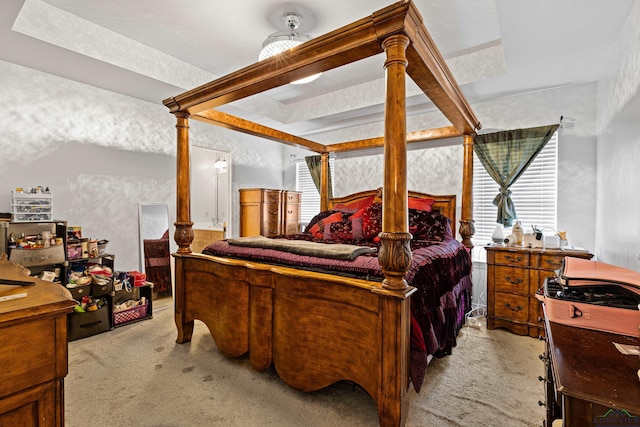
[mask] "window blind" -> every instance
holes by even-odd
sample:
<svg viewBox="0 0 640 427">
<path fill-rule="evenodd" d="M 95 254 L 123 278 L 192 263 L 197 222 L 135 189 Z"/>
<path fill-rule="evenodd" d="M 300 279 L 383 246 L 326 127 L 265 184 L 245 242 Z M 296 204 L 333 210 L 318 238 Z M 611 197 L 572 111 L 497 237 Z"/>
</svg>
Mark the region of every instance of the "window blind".
<svg viewBox="0 0 640 427">
<path fill-rule="evenodd" d="M 320 195 L 316 188 L 306 163 L 305 161 L 297 161 L 296 166 L 296 191 L 302 192 L 301 198 L 300 213 L 301 223 L 303 226 L 309 223 L 313 217 L 320 212 Z M 334 173 L 334 159 L 330 157 L 329 162 L 331 177 L 333 183 Z"/>
<path fill-rule="evenodd" d="M 530 232 L 532 224 L 543 230 L 555 230 L 557 217 L 557 152 L 558 136 L 557 131 L 522 176 L 511 186 L 512 196 L 518 219 L 522 223 L 525 233 Z M 474 153 L 473 163 L 474 167 L 473 178 L 473 211 L 475 230 L 473 240 L 475 247 L 491 242 L 491 236 L 496 228 L 497 208 L 492 202 L 499 190 L 498 186 L 486 171 Z M 504 229 L 505 236 L 511 233 L 511 229 Z"/>
</svg>

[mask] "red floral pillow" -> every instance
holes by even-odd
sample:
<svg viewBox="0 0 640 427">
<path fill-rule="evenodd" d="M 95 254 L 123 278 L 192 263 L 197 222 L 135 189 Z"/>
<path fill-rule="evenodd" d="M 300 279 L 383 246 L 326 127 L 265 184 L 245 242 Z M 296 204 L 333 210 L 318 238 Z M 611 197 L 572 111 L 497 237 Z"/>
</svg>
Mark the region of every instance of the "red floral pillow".
<svg viewBox="0 0 640 427">
<path fill-rule="evenodd" d="M 364 240 L 373 241 L 382 230 L 382 203 L 376 202 L 363 209 L 361 215 L 360 215 L 362 223 L 362 236 Z M 356 212 L 351 218 L 358 214 L 360 212 Z"/>
</svg>

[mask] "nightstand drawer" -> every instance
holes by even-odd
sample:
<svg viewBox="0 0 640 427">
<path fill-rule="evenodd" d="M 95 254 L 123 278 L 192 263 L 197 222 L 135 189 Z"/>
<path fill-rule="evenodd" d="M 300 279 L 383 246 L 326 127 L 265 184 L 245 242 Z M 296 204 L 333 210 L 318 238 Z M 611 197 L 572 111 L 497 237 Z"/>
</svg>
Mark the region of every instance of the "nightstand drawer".
<svg viewBox="0 0 640 427">
<path fill-rule="evenodd" d="M 301 194 L 296 192 L 286 192 L 285 195 L 285 202 L 289 204 L 296 204 L 300 203 Z"/>
<path fill-rule="evenodd" d="M 279 190 L 263 190 L 263 200 L 261 200 L 265 203 L 269 203 L 278 204 L 281 202 L 281 191 Z"/>
<path fill-rule="evenodd" d="M 529 253 L 524 252 L 499 251 L 495 253 L 495 264 L 508 265 L 522 267 L 529 267 Z"/>
<path fill-rule="evenodd" d="M 264 210 L 263 219 L 266 221 L 272 221 L 276 222 L 280 221 L 280 206 L 277 204 L 269 203 L 264 205 Z"/>
<path fill-rule="evenodd" d="M 542 254 L 540 258 L 540 268 L 546 270 L 557 270 L 561 268 L 564 257 L 564 255 L 560 255 Z"/>
<path fill-rule="evenodd" d="M 495 268 L 495 291 L 500 292 L 528 294 L 529 292 L 529 270 L 515 267 L 497 266 Z"/>
<path fill-rule="evenodd" d="M 529 314 L 529 298 L 525 296 L 520 296 L 499 292 L 495 292 L 495 315 L 496 317 L 522 323 L 528 323 Z"/>
<path fill-rule="evenodd" d="M 285 222 L 297 222 L 300 215 L 299 214 L 299 207 L 297 206 L 287 206 L 285 210 Z"/>
</svg>

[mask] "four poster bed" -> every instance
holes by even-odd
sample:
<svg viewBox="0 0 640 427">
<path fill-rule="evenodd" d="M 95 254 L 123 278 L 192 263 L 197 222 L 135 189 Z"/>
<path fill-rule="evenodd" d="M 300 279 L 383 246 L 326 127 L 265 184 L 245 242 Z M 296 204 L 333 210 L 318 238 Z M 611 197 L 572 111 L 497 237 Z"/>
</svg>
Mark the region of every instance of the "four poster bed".
<svg viewBox="0 0 640 427">
<path fill-rule="evenodd" d="M 409 387 L 421 381 L 414 350 L 420 347 L 419 337 L 437 336 L 426 353 L 447 353 L 455 343 L 455 334 L 460 325 L 459 309 L 464 310 L 470 294 L 470 265 L 468 252 L 474 230 L 471 212 L 472 134 L 481 127 L 423 24 L 421 16 L 411 1 L 401 1 L 358 21 L 285 52 L 287 61 L 272 57 L 163 102 L 177 118 L 177 204 L 175 270 L 175 317 L 179 344 L 191 340 L 195 319 L 206 323 L 220 352 L 232 358 L 247 354 L 253 369 L 263 370 L 273 365 L 281 378 L 291 386 L 304 391 L 317 390 L 341 380 L 353 381 L 363 388 L 377 403 L 381 426 L 403 425 L 407 417 Z M 359 247 L 370 253 L 329 261 L 315 252 L 288 254 L 282 249 L 246 247 L 245 241 L 211 243 L 201 255 L 190 252 L 193 233 L 190 217 L 189 118 L 319 152 L 322 158 L 321 213 L 300 237 L 303 241 L 284 239 L 293 247 Z M 385 53 L 386 86 L 384 137 L 324 145 L 217 111 L 215 107 L 380 53 Z M 464 164 L 460 231 L 462 243 L 455 241 L 456 198 L 406 191 L 406 143 L 456 136 L 464 136 Z M 330 200 L 327 191 L 329 153 L 384 146 L 384 188 Z M 452 123 L 450 127 L 406 133 L 405 77 L 407 73 Z M 368 239 L 355 232 L 356 213 L 364 211 L 359 231 L 369 233 Z M 439 266 L 442 259 L 455 259 L 454 264 Z M 328 222 L 331 215 L 339 220 Z"/>
</svg>

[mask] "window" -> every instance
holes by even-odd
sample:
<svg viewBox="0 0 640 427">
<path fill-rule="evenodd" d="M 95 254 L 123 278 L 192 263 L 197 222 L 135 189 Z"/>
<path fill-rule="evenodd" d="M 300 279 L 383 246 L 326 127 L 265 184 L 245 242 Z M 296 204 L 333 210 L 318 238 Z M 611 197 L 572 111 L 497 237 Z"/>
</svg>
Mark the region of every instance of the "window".
<svg viewBox="0 0 640 427">
<path fill-rule="evenodd" d="M 556 132 L 526 171 L 511 187 L 513 200 L 518 218 L 522 223 L 525 233 L 531 231 L 531 225 L 536 226 L 544 231 L 555 230 L 557 214 L 557 148 L 558 138 Z M 473 196 L 475 231 L 473 238 L 474 245 L 479 246 L 491 242 L 491 236 L 496 228 L 497 208 L 492 202 L 495 196 L 499 191 L 498 186 L 486 171 L 474 153 Z M 482 256 L 485 251 L 474 251 L 478 256 Z M 505 229 L 505 235 L 510 234 L 510 230 Z"/>
<path fill-rule="evenodd" d="M 309 223 L 313 217 L 320 212 L 320 195 L 316 188 L 309 171 L 306 162 L 303 160 L 296 163 L 296 190 L 302 192 L 301 201 L 301 223 L 303 226 Z M 334 173 L 334 158 L 330 157 L 329 162 L 331 177 L 333 183 Z"/>
</svg>

